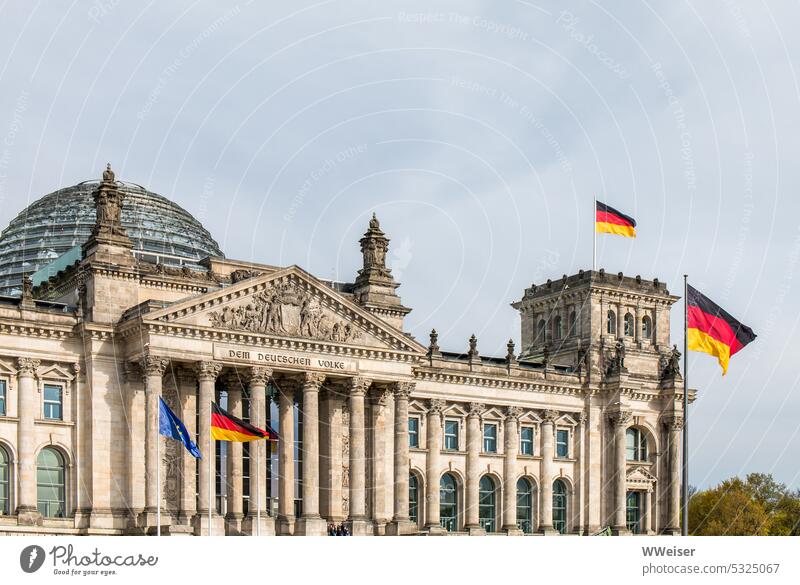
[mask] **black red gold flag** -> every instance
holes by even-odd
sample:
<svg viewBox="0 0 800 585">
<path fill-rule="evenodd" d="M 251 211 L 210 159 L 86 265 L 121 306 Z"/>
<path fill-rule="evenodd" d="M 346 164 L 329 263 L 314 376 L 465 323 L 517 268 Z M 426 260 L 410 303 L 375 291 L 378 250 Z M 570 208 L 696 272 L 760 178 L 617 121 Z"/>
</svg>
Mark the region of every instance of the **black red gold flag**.
<svg viewBox="0 0 800 585">
<path fill-rule="evenodd" d="M 211 431 L 212 437 L 216 440 L 221 441 L 244 442 L 266 439 L 267 440 L 277 440 L 278 437 L 274 430 L 268 427 L 267 430 L 260 429 L 230 414 L 220 407 L 214 402 L 212 402 Z"/>
<path fill-rule="evenodd" d="M 636 237 L 636 221 L 631 217 L 622 213 L 615 209 L 603 203 L 596 201 L 596 205 L 595 216 L 596 232 L 603 233 L 608 233 L 630 237 Z"/>
</svg>

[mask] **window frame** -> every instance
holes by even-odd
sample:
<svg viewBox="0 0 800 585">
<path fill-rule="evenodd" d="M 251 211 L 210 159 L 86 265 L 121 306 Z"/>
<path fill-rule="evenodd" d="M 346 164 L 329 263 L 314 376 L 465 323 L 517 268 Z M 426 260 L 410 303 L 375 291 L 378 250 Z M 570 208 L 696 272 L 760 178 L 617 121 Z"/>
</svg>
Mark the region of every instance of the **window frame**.
<svg viewBox="0 0 800 585">
<path fill-rule="evenodd" d="M 496 454 L 498 451 L 498 429 L 499 425 L 495 422 L 484 422 L 482 430 L 482 452 L 487 453 Z M 494 436 L 487 437 L 487 428 L 494 428 Z M 492 441 L 494 446 L 489 450 L 487 441 Z"/>
<path fill-rule="evenodd" d="M 64 401 L 65 387 L 63 383 L 45 382 L 42 387 L 42 418 L 45 420 L 51 420 L 64 421 Z M 57 389 L 59 393 L 58 401 L 50 400 L 47 397 L 47 393 L 48 389 Z M 48 406 L 56 405 L 56 403 L 60 414 L 58 417 L 48 416 Z"/>
<path fill-rule="evenodd" d="M 617 334 L 616 330 L 617 326 L 616 319 L 617 319 L 616 312 L 612 309 L 607 310 L 607 322 L 606 331 L 608 335 L 615 335 Z"/>
<path fill-rule="evenodd" d="M 445 419 L 443 433 L 444 431 L 443 450 L 448 451 L 459 451 L 460 429 L 460 420 L 451 418 L 449 419 Z M 455 431 L 454 433 L 448 433 L 448 425 L 452 425 L 454 425 Z M 454 438 L 454 446 L 448 446 L 448 438 Z"/>
<path fill-rule="evenodd" d="M 0 443 L 0 470 L 5 468 L 5 479 L 3 479 L 3 473 L 0 473 L 0 488 L 5 485 L 5 498 L 0 498 L 0 516 L 6 516 L 10 515 L 12 507 L 12 489 L 14 485 L 12 458 L 9 449 Z M 0 489 L 0 494 L 3 494 L 2 489 Z"/>
<path fill-rule="evenodd" d="M 518 528 L 525 534 L 533 534 L 533 518 L 534 490 L 533 483 L 525 477 L 520 477 L 517 481 L 515 488 L 516 492 L 517 503 L 516 508 L 517 512 L 516 523 Z M 521 497 L 526 497 L 528 501 L 525 505 L 520 504 Z M 520 484 L 526 485 L 526 492 L 521 494 Z M 523 510 L 527 510 L 527 515 L 520 515 Z"/>
<path fill-rule="evenodd" d="M 642 534 L 642 513 L 645 499 L 643 496 L 642 492 L 635 490 L 626 491 L 626 527 L 630 530 L 632 534 Z M 630 505 L 632 498 L 635 502 L 635 506 Z"/>
<path fill-rule="evenodd" d="M 634 316 L 629 312 L 623 317 L 624 336 L 629 337 L 635 337 L 635 326 L 636 324 Z"/>
<path fill-rule="evenodd" d="M 419 438 L 420 422 L 420 418 L 416 416 L 408 416 L 408 440 L 409 448 L 419 448 Z M 412 431 L 412 421 L 415 427 Z"/>
<path fill-rule="evenodd" d="M 645 315 L 642 319 L 642 333 L 641 338 L 645 340 L 651 340 L 652 336 L 652 320 L 649 315 Z"/>
<path fill-rule="evenodd" d="M 567 428 L 557 428 L 555 432 L 555 447 L 554 451 L 555 459 L 569 459 L 571 451 L 570 447 L 571 439 L 571 430 Z M 565 444 L 566 448 L 566 454 L 563 455 L 559 453 L 559 444 Z M 566 442 L 559 442 L 559 435 L 562 433 L 566 433 Z"/>
<path fill-rule="evenodd" d="M 440 525 L 449 532 L 455 532 L 458 528 L 458 524 L 459 486 L 458 481 L 452 473 L 446 472 L 441 477 L 439 483 L 440 496 L 439 500 L 440 512 Z M 444 506 L 452 507 L 453 515 L 446 515 L 442 513 Z M 448 478 L 452 483 L 452 489 L 443 487 L 444 478 Z M 452 502 L 448 501 L 443 495 L 452 493 Z"/>
<path fill-rule="evenodd" d="M 552 512 L 553 528 L 561 534 L 565 534 L 568 527 L 568 509 L 569 503 L 568 499 L 569 491 L 565 482 L 562 479 L 558 478 L 553 481 L 552 496 Z M 563 505 L 557 505 L 557 497 L 563 502 Z M 562 486 L 557 491 L 556 485 Z"/>
<path fill-rule="evenodd" d="M 649 461 L 649 447 L 646 434 L 640 428 L 634 427 L 629 427 L 626 431 L 626 461 L 631 462 L 645 462 Z M 632 446 L 629 442 L 629 437 L 633 437 L 632 442 Z"/>
<path fill-rule="evenodd" d="M 531 425 L 521 425 L 520 430 L 520 437 L 519 454 L 525 456 L 535 456 L 535 436 L 536 438 L 535 428 Z M 528 441 L 524 437 L 524 433 L 526 430 L 530 431 L 530 438 Z M 529 444 L 530 448 L 530 452 L 526 452 L 524 446 L 524 445 Z"/>
<path fill-rule="evenodd" d="M 479 480 L 478 506 L 479 518 L 479 525 L 488 533 L 493 533 L 498 531 L 497 497 L 498 491 L 497 483 L 490 475 L 484 475 Z M 491 490 L 484 490 L 484 481 L 488 481 L 491 486 Z M 491 516 L 485 514 L 486 511 L 491 511 Z"/>
<path fill-rule="evenodd" d="M 418 525 L 421 516 L 420 511 L 420 501 L 419 497 L 420 489 L 420 483 L 417 474 L 411 472 L 409 475 L 409 517 L 411 521 Z M 415 497 L 412 499 L 412 491 Z"/>
<path fill-rule="evenodd" d="M 59 449 L 51 446 L 46 446 L 37 454 L 36 461 L 37 510 L 41 513 L 43 518 L 56 519 L 60 519 L 67 518 L 68 470 L 68 464 L 67 459 L 63 452 Z M 45 451 L 52 451 L 57 457 L 61 466 L 60 470 L 62 482 L 60 484 L 56 483 L 44 483 L 40 481 L 39 475 L 43 467 L 39 464 L 39 459 Z M 55 488 L 60 490 L 59 496 L 61 496 L 59 500 L 41 500 L 39 491 L 42 486 L 49 488 Z M 60 513 L 50 514 L 50 505 L 55 503 L 61 505 Z M 50 467 L 45 467 L 44 470 L 58 471 L 58 468 Z M 46 505 L 45 509 L 47 513 L 42 511 L 42 504 Z"/>
<path fill-rule="evenodd" d="M 0 378 L 0 416 L 7 416 L 8 398 L 8 380 L 4 378 Z"/>
<path fill-rule="evenodd" d="M 563 336 L 563 332 L 562 319 L 560 315 L 557 315 L 553 321 L 553 340 L 561 340 Z"/>
</svg>

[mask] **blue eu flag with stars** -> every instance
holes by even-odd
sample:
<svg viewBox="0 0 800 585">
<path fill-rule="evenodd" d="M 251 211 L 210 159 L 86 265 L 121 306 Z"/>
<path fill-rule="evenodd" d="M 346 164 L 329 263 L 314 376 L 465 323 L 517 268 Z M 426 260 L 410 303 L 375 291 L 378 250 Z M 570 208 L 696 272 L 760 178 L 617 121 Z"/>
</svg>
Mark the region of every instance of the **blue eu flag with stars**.
<svg viewBox="0 0 800 585">
<path fill-rule="evenodd" d="M 188 451 L 196 458 L 202 458 L 199 450 L 196 444 L 192 441 L 188 432 L 183 422 L 174 414 L 161 397 L 159 397 L 160 406 L 159 421 L 159 430 L 160 434 L 176 440 L 182 442 Z"/>
</svg>

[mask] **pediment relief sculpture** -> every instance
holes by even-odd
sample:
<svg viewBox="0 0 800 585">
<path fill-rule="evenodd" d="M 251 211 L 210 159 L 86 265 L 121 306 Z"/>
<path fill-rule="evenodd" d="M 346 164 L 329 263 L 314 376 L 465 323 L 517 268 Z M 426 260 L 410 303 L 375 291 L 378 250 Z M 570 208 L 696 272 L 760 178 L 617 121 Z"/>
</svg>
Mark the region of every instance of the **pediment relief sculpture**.
<svg viewBox="0 0 800 585">
<path fill-rule="evenodd" d="M 224 329 L 257 333 L 282 335 L 336 342 L 356 342 L 362 340 L 362 331 L 322 305 L 318 298 L 290 282 L 283 282 L 270 285 L 238 305 L 229 305 L 208 313 L 211 326 Z"/>
</svg>

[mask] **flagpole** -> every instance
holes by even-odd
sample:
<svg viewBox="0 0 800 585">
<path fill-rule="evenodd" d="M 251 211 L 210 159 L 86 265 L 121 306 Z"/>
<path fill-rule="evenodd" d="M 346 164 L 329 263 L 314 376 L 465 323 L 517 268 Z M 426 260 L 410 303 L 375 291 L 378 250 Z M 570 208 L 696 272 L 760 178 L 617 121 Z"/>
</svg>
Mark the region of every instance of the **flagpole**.
<svg viewBox="0 0 800 585">
<path fill-rule="evenodd" d="M 592 223 L 593 243 L 593 259 L 592 270 L 596 272 L 596 212 L 597 208 L 596 203 L 596 194 L 593 199 Z"/>
<path fill-rule="evenodd" d="M 159 427 L 156 437 L 157 458 L 156 471 L 157 499 L 157 510 L 156 514 L 157 524 L 157 536 L 161 537 L 161 497 L 162 499 L 161 490 L 161 448 L 160 429 Z M 161 399 L 159 395 L 159 408 L 158 421 L 160 424 L 161 410 L 160 401 Z"/>
<path fill-rule="evenodd" d="M 688 474 L 688 459 L 689 455 L 688 444 L 688 424 L 689 420 L 688 413 L 689 376 L 688 375 L 688 275 L 684 273 L 684 353 L 683 408 L 682 475 L 682 490 L 683 506 L 682 515 L 683 519 L 682 526 L 682 536 L 688 536 L 688 509 L 689 505 Z"/>
<path fill-rule="evenodd" d="M 214 479 L 212 462 L 215 458 L 215 453 L 212 452 L 212 438 L 210 430 L 207 438 L 208 442 L 208 466 L 209 470 L 208 475 L 209 476 L 208 483 L 208 535 L 212 536 L 212 505 L 215 506 L 215 498 L 213 495 L 213 483 Z M 213 414 L 213 402 L 209 412 L 210 422 Z"/>
</svg>

